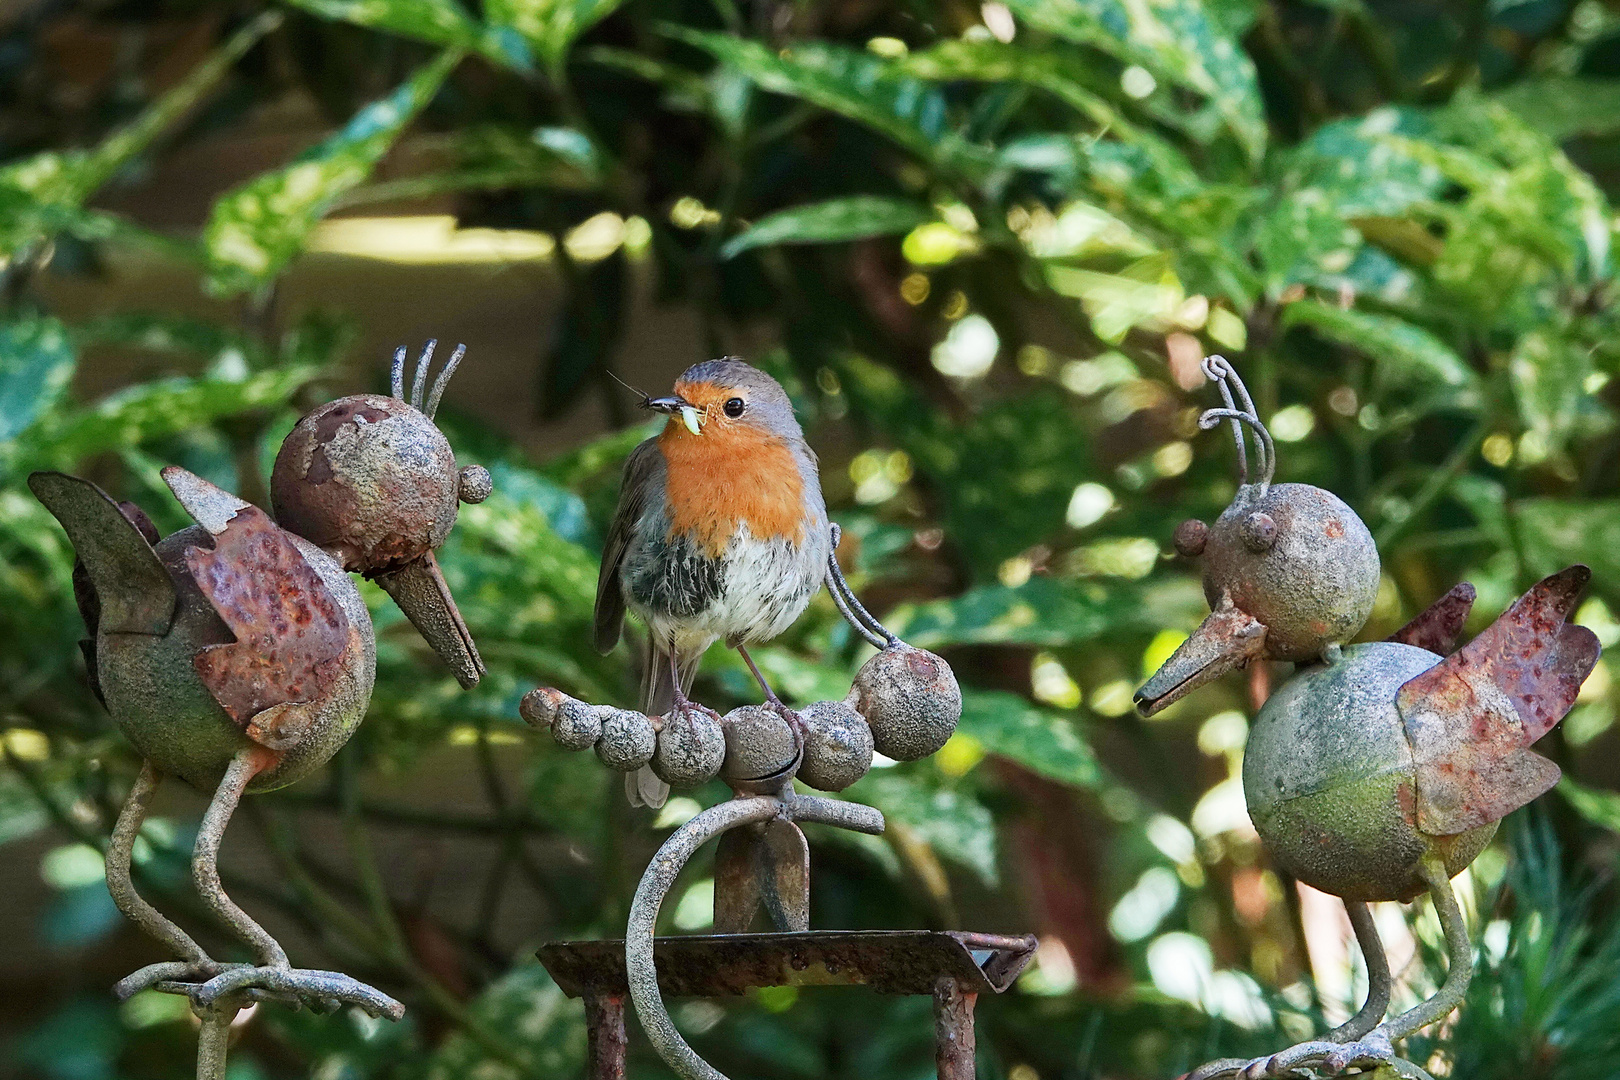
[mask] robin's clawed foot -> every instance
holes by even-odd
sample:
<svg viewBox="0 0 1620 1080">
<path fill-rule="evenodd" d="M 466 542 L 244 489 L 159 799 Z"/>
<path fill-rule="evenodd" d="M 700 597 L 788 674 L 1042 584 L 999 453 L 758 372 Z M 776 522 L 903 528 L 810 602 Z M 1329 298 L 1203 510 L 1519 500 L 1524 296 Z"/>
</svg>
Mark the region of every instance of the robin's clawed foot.
<svg viewBox="0 0 1620 1080">
<path fill-rule="evenodd" d="M 147 987 L 188 997 L 195 1009 L 207 1011 L 232 1002 L 274 1001 L 295 1008 L 306 1007 L 317 1013 L 330 1013 L 348 1004 L 359 1008 L 374 1017 L 398 1020 L 404 1015 L 404 1005 L 383 992 L 340 972 L 242 964 L 209 966 L 173 963 L 152 965 L 120 981 L 116 990 L 121 999 Z"/>
<path fill-rule="evenodd" d="M 1309 1080 L 1320 1077 L 1369 1075 L 1380 1068 L 1386 1068 L 1405 1080 L 1432 1080 L 1431 1076 L 1419 1066 L 1396 1055 L 1387 1033 L 1381 1028 L 1377 1028 L 1355 1042 L 1341 1043 L 1320 1040 L 1301 1043 L 1273 1055 L 1250 1060 L 1230 1059 L 1212 1062 L 1189 1075 L 1188 1080 L 1214 1080 L 1229 1077 L 1239 1080 Z"/>
</svg>

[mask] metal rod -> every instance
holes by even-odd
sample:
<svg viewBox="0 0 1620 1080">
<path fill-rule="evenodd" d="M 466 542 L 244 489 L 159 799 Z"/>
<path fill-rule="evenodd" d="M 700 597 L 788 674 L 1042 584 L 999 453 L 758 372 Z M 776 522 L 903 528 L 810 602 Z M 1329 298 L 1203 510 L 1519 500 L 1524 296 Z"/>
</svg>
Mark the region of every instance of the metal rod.
<svg viewBox="0 0 1620 1080">
<path fill-rule="evenodd" d="M 936 1047 L 937 1080 L 976 1080 L 976 1040 L 974 1012 L 977 994 L 965 991 L 955 979 L 943 978 L 936 984 L 933 995 Z"/>
<path fill-rule="evenodd" d="M 390 388 L 393 397 L 401 401 L 405 401 L 404 374 L 404 367 L 407 353 L 406 346 L 399 346 L 393 355 L 390 373 Z"/>
<path fill-rule="evenodd" d="M 193 878 L 197 891 L 207 906 L 245 942 L 253 949 L 260 962 L 270 967 L 289 968 L 289 961 L 280 944 L 225 893 L 221 884 L 217 864 L 218 851 L 224 831 L 247 785 L 264 767 L 264 748 L 252 747 L 239 752 L 230 764 L 200 825 L 193 857 Z"/>
<path fill-rule="evenodd" d="M 884 816 L 876 809 L 860 804 L 797 794 L 790 790 L 777 794 L 733 799 L 705 810 L 675 831 L 655 854 L 638 884 L 627 924 L 625 944 L 626 969 L 632 1002 L 644 1031 L 664 1062 L 685 1080 L 728 1080 L 695 1052 L 676 1029 L 664 1005 L 658 982 L 654 951 L 654 934 L 660 905 L 687 861 L 706 842 L 733 828 L 780 817 L 790 821 L 812 821 L 874 835 L 883 832 Z"/>
<path fill-rule="evenodd" d="M 1463 915 L 1456 899 L 1444 866 L 1439 860 L 1431 859 L 1423 863 L 1422 872 L 1427 882 L 1446 939 L 1449 965 L 1446 977 L 1440 988 L 1430 999 L 1391 1019 L 1386 1026 L 1390 1039 L 1400 1039 L 1448 1015 L 1462 1002 L 1471 979 L 1473 962 L 1472 948 Z"/>
<path fill-rule="evenodd" d="M 200 1008 L 196 1011 L 202 1023 L 199 1032 L 196 1071 L 196 1080 L 225 1080 L 227 1070 L 226 1063 L 231 1025 L 239 1010 L 234 1006 Z"/>
<path fill-rule="evenodd" d="M 183 930 L 139 896 L 133 884 L 131 870 L 133 848 L 148 811 L 150 801 L 163 778 L 148 761 L 143 766 L 127 797 L 112 833 L 106 855 L 106 879 L 109 892 L 119 910 L 148 934 L 162 942 L 189 964 L 208 964 L 210 959 L 205 951 Z"/>
<path fill-rule="evenodd" d="M 832 543 L 828 558 L 828 590 L 843 617 L 870 643 L 880 649 L 894 646 L 901 640 L 880 623 L 860 602 L 847 582 L 837 561 L 836 552 L 841 536 L 841 529 L 836 523 L 830 526 Z"/>
<path fill-rule="evenodd" d="M 435 380 L 428 397 L 424 411 L 429 419 L 434 418 L 448 383 L 462 360 L 466 352 L 466 344 L 458 344 L 444 367 Z"/>
<path fill-rule="evenodd" d="M 419 357 L 415 368 L 411 390 L 410 404 L 418 408 L 423 406 L 423 395 L 426 388 L 426 375 L 437 344 L 437 339 L 430 339 Z"/>
<path fill-rule="evenodd" d="M 1385 952 L 1370 910 L 1365 902 L 1345 900 L 1344 904 L 1368 969 L 1368 996 L 1362 1008 L 1347 1022 L 1327 1033 L 1323 1038 L 1336 1042 L 1349 1042 L 1359 1039 L 1368 1033 L 1382 1021 L 1388 1009 L 1391 998 L 1391 977 Z"/>
<path fill-rule="evenodd" d="M 587 994 L 584 999 L 587 1027 L 587 1080 L 624 1080 L 625 1074 L 627 1043 L 623 996 Z"/>
</svg>

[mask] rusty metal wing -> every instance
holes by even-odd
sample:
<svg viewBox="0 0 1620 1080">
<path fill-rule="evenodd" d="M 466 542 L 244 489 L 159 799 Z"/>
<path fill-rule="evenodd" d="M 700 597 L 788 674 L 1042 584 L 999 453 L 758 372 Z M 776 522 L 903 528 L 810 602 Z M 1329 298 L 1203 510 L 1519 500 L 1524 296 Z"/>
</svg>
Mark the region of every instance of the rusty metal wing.
<svg viewBox="0 0 1620 1080">
<path fill-rule="evenodd" d="M 1462 581 L 1386 640 L 1425 649 L 1446 657 L 1451 653 L 1476 598 L 1476 591 L 1471 584 Z"/>
<path fill-rule="evenodd" d="M 61 524 L 80 559 L 94 594 L 77 598 L 92 636 L 100 629 L 110 633 L 141 633 L 160 636 L 169 632 L 178 598 L 173 581 L 140 527 L 104 491 L 90 481 L 57 472 L 37 472 L 28 477 L 29 488 Z"/>
<path fill-rule="evenodd" d="M 1566 622 L 1591 572 L 1577 564 L 1538 583 L 1466 647 L 1400 687 L 1396 701 L 1414 751 L 1418 828 L 1431 835 L 1452 835 L 1495 821 L 1549 789 L 1560 778 L 1556 765 L 1527 750 L 1566 714 L 1597 659 L 1601 647 L 1592 631 Z"/>
<path fill-rule="evenodd" d="M 342 672 L 351 646 L 351 625 L 340 604 L 291 540 L 262 510 L 245 503 L 230 516 L 203 522 L 207 526 L 221 525 L 212 548 L 188 547 L 184 556 L 197 584 L 236 639 L 234 643 L 204 647 L 194 659 L 194 666 L 216 700 L 250 737 L 272 749 L 283 750 L 295 744 L 306 731 L 311 714 L 300 706 L 320 703 Z"/>
</svg>

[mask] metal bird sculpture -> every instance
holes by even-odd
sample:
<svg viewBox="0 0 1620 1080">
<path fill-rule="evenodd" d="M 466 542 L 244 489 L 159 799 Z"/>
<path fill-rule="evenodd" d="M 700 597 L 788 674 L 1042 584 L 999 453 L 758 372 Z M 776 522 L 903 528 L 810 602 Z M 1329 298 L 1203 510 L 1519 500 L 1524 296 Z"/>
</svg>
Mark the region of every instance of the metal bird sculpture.
<svg viewBox="0 0 1620 1080">
<path fill-rule="evenodd" d="M 1471 585 L 1459 585 L 1387 641 L 1348 645 L 1370 615 L 1381 575 L 1372 536 L 1352 509 L 1328 491 L 1302 484 L 1272 485 L 1274 446 L 1239 377 L 1222 357 L 1211 356 L 1202 369 L 1221 388 L 1226 407 L 1204 413 L 1202 428 L 1231 421 L 1242 473 L 1238 494 L 1213 526 L 1187 521 L 1175 533 L 1179 553 L 1199 559 L 1211 614 L 1135 696 L 1140 712 L 1153 714 L 1211 679 L 1256 659 L 1293 661 L 1300 666 L 1268 699 L 1255 720 L 1244 756 L 1243 781 L 1251 821 L 1271 853 L 1296 878 L 1343 899 L 1369 971 L 1369 998 L 1355 1017 L 1321 1037 L 1254 1061 L 1227 1059 L 1202 1066 L 1188 1080 L 1233 1076 L 1248 1080 L 1387 1068 L 1409 1080 L 1430 1080 L 1424 1069 L 1395 1055 L 1393 1044 L 1454 1011 L 1464 996 L 1473 965 L 1468 933 L 1449 882 L 1488 844 L 1501 818 L 1550 789 L 1560 776 L 1557 766 L 1527 749 L 1565 716 L 1600 653 L 1593 633 L 1566 621 L 1591 573 L 1575 565 L 1539 582 L 1462 650 L 1450 651 L 1475 598 Z M 1446 937 L 1450 969 L 1433 997 L 1387 1020 L 1392 978 L 1367 903 L 1411 900 L 1428 891 Z M 1249 478 L 1243 428 L 1252 430 L 1260 476 Z"/>
<path fill-rule="evenodd" d="M 187 995 L 203 1021 L 197 1075 L 222 1075 L 228 1021 L 247 1003 L 268 999 L 325 1010 L 344 1002 L 398 1020 L 403 1005 L 342 973 L 295 969 L 275 939 L 222 889 L 216 861 L 222 834 L 242 794 L 284 787 L 324 764 L 344 745 L 365 715 L 375 674 L 374 629 L 349 570 L 369 576 L 386 589 L 466 688 L 477 684 L 484 666 L 433 557 L 456 519 L 458 501 L 480 502 L 490 491 L 489 473 L 477 465 L 458 470 L 449 444 L 431 418 L 464 349 L 457 348 L 423 401 L 434 344 L 419 359 L 410 400 L 404 396 L 404 348 L 395 353 L 391 396 L 357 395 L 330 402 L 303 418 L 284 442 L 273 469 L 271 491 L 276 518 L 176 466 L 164 469 L 163 479 L 197 524 L 161 539 L 140 508 L 115 501 L 88 480 L 53 472 L 34 473 L 29 486 L 61 524 L 76 549 L 75 595 L 91 636 L 82 643 L 92 687 L 145 761 L 114 828 L 106 858 L 108 888 L 121 911 L 179 958 L 138 969 L 114 988 L 121 1000 L 146 987 Z M 195 887 L 208 908 L 255 955 L 255 964 L 216 962 L 192 937 L 138 895 L 131 878 L 131 853 L 154 793 L 166 776 L 177 776 L 213 796 L 197 835 L 192 864 Z"/>
</svg>

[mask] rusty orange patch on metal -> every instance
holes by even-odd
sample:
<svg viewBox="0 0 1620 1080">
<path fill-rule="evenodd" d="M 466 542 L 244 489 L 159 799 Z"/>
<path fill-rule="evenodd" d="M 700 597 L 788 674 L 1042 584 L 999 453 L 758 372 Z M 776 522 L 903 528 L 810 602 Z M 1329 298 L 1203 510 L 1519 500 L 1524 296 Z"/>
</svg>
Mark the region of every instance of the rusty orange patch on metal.
<svg viewBox="0 0 1620 1080">
<path fill-rule="evenodd" d="M 803 481 L 788 441 L 743 419 L 726 417 L 723 402 L 740 393 L 714 383 L 676 383 L 675 393 L 705 412 L 700 435 L 693 435 L 677 416 L 670 419 L 658 440 L 667 465 L 667 504 L 671 532 L 691 535 L 711 558 L 720 557 L 740 525 L 746 524 L 752 536 L 761 540 L 788 537 L 796 544 L 804 541 Z"/>
</svg>

